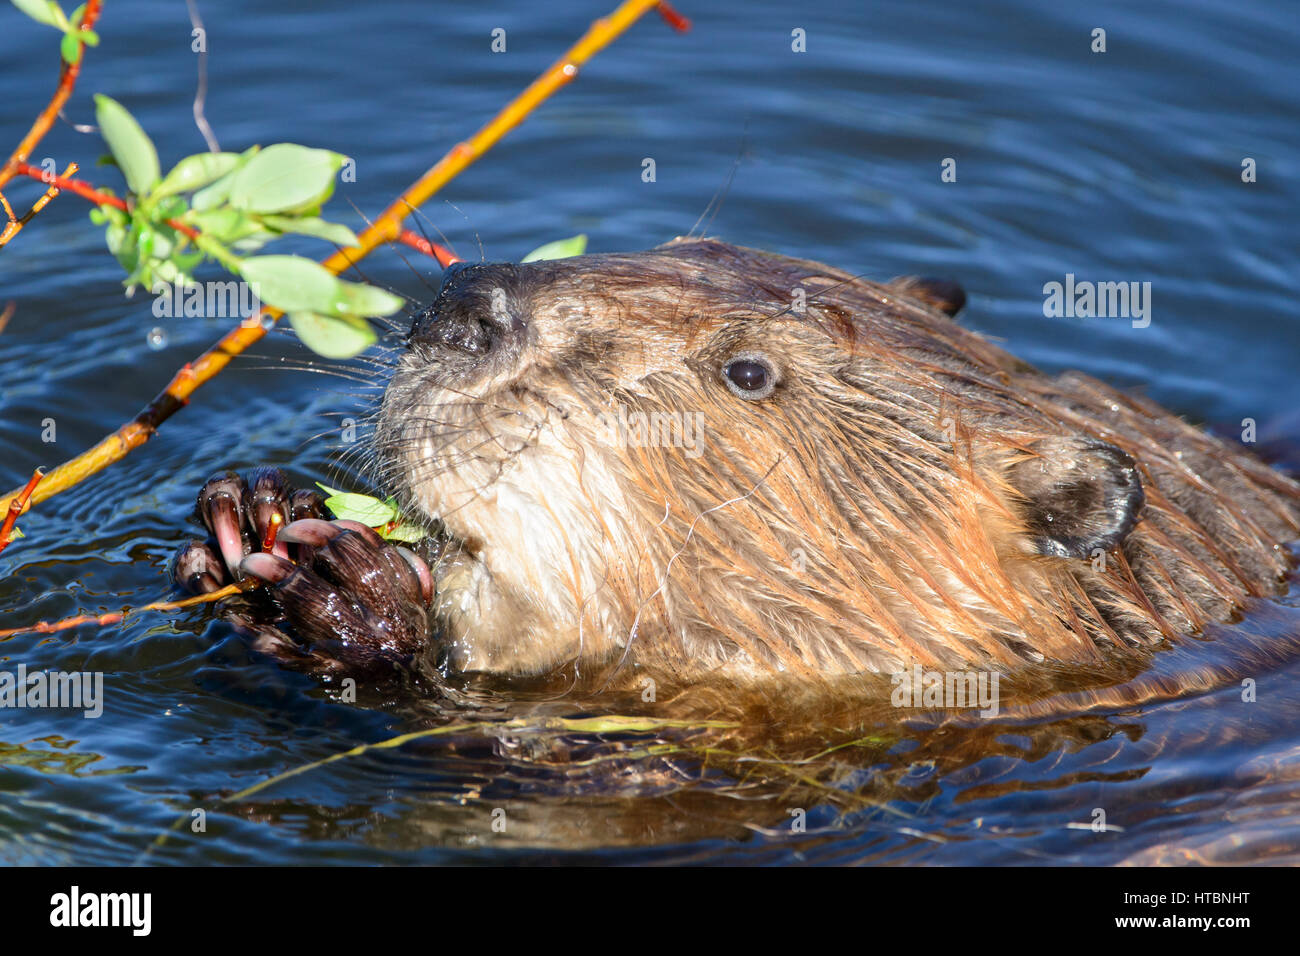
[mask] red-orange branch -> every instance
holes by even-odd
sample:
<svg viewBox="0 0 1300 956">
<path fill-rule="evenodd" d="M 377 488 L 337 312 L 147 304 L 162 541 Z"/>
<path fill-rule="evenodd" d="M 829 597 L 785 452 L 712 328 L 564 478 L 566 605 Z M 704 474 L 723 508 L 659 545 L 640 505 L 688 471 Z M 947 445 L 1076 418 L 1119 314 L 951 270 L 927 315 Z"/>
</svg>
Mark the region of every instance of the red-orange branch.
<svg viewBox="0 0 1300 956">
<path fill-rule="evenodd" d="M 44 476 L 43 469 L 38 468 L 20 492 L 11 500 L 5 517 L 0 527 L 0 551 L 7 547 L 17 519 L 26 506 L 35 489 Z"/>
<path fill-rule="evenodd" d="M 9 220 L 0 236 L 0 248 L 5 245 L 21 232 L 27 223 L 44 209 L 46 205 L 60 194 L 60 189 L 56 186 L 50 186 L 23 217 L 19 218 L 15 217 L 8 203 L 0 193 L 0 199 L 9 215 Z M 69 178 L 80 168 L 76 162 L 69 162 L 62 177 Z"/>
<path fill-rule="evenodd" d="M 52 622 L 42 621 L 30 626 L 0 630 L 0 640 L 23 634 L 38 633 L 53 633 L 70 629 L 89 623 L 104 626 L 122 622 L 128 615 L 151 611 L 167 611 L 178 610 L 197 605 L 216 602 L 248 590 L 258 582 L 250 578 L 209 593 L 177 601 L 166 601 L 156 602 L 137 608 L 97 615 L 83 614 Z"/>
<path fill-rule="evenodd" d="M 61 190 L 66 190 L 99 205 L 108 205 L 124 211 L 130 211 L 127 203 L 120 198 L 103 193 L 81 181 L 49 174 L 24 162 L 15 163 L 15 172 L 54 186 Z M 175 218 L 165 220 L 168 225 L 192 239 L 198 239 L 199 231 Z"/>
<path fill-rule="evenodd" d="M 438 244 L 433 243 L 409 229 L 403 229 L 398 236 L 398 241 L 420 252 L 425 255 L 436 259 L 443 268 L 453 263 L 463 261 L 450 250 Z"/>
<path fill-rule="evenodd" d="M 84 44 L 79 44 L 82 54 L 73 65 L 63 61 L 58 85 L 50 102 L 38 117 L 29 131 L 0 170 L 0 189 L 16 174 L 16 165 L 27 160 L 36 146 L 52 126 L 74 90 L 84 58 Z M 81 30 L 91 30 L 101 13 L 102 0 L 87 0 L 80 25 Z"/>
</svg>

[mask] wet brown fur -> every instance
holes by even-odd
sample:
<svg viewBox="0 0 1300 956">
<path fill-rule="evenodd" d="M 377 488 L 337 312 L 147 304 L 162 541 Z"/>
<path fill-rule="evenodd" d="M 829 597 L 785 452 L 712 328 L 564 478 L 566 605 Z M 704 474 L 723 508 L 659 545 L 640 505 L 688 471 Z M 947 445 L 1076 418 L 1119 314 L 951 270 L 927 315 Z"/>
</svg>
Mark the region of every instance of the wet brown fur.
<svg viewBox="0 0 1300 956">
<path fill-rule="evenodd" d="M 506 266 L 464 299 L 490 309 L 492 288 L 505 288 L 504 307 L 524 328 L 513 345 L 474 362 L 411 343 L 385 394 L 376 437 L 378 480 L 424 518 L 443 522 L 460 546 L 439 572 L 451 665 L 507 675 L 562 674 L 589 687 L 639 687 L 645 676 L 677 688 L 718 679 L 751 685 L 779 674 L 809 682 L 860 672 L 890 673 L 915 661 L 932 668 L 1011 668 L 1041 660 L 1091 666 L 1229 620 L 1249 599 L 1279 594 L 1290 563 L 1284 544 L 1300 536 L 1300 486 L 1240 450 L 1202 432 L 1156 405 L 1080 374 L 1044 375 L 908 293 L 909 284 L 880 285 L 816 263 L 703 240 L 679 240 L 648 252 Z M 1107 443 L 1135 460 L 1146 497 L 1137 525 L 1103 560 L 1045 556 L 1035 549 L 1027 516 L 1038 459 L 1066 454 L 1083 438 Z M 629 447 L 597 441 L 599 413 L 702 414 L 702 455 L 669 444 Z M 779 365 L 781 383 L 768 400 L 743 401 L 724 387 L 720 367 L 742 350 L 761 352 Z M 791 306 L 802 288 L 807 309 Z"/>
</svg>

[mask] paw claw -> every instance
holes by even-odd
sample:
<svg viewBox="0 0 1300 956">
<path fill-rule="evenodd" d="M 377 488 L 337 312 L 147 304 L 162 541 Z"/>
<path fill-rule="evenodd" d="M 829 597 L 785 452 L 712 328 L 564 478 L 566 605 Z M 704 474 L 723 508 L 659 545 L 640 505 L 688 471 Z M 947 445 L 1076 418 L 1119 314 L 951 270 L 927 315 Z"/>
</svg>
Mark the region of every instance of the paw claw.
<svg viewBox="0 0 1300 956">
<path fill-rule="evenodd" d="M 268 584 L 277 585 L 283 582 L 294 570 L 297 566 L 286 559 L 267 553 L 253 553 L 244 558 L 239 567 L 244 574 L 254 577 Z"/>
<path fill-rule="evenodd" d="M 231 575 L 238 578 L 238 564 L 251 548 L 244 531 L 245 520 L 243 486 L 241 480 L 232 471 L 210 478 L 199 492 L 196 508 L 198 515 L 216 540 L 217 545 Z"/>
<path fill-rule="evenodd" d="M 435 591 L 429 566 L 412 552 L 384 541 L 373 529 L 352 520 L 331 520 L 322 496 L 311 490 L 293 491 L 280 469 L 262 468 L 250 472 L 245 481 L 231 471 L 212 476 L 199 493 L 196 512 L 214 540 L 186 544 L 173 563 L 173 576 L 184 589 L 200 593 L 213 591 L 232 579 L 255 578 L 265 586 L 244 599 L 219 605 L 219 613 L 253 639 L 254 645 L 287 666 L 319 673 L 368 671 L 407 665 L 429 646 L 429 607 Z M 284 521 L 270 553 L 261 550 L 275 515 Z"/>
<path fill-rule="evenodd" d="M 210 593 L 224 586 L 226 579 L 226 571 L 221 558 L 212 547 L 205 542 L 193 540 L 182 547 L 175 557 L 172 568 L 173 578 L 186 590 L 195 594 Z"/>
<path fill-rule="evenodd" d="M 292 521 L 297 521 L 310 518 L 323 519 L 327 518 L 328 514 L 324 498 L 319 492 L 303 489 L 294 492 L 290 498 L 290 517 Z"/>
<path fill-rule="evenodd" d="M 321 519 L 308 518 L 295 521 L 286 526 L 280 533 L 279 540 L 294 544 L 305 545 L 315 548 L 322 547 L 344 530 L 340 523 L 329 522 Z"/>
</svg>

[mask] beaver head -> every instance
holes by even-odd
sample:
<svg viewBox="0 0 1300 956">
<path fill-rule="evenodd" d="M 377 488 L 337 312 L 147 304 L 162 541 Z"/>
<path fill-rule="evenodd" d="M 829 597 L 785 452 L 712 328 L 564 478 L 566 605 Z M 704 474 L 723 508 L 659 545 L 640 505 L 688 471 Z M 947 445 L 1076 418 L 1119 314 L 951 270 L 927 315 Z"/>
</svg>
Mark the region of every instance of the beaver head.
<svg viewBox="0 0 1300 956">
<path fill-rule="evenodd" d="M 628 683 L 640 671 L 687 684 L 714 673 L 740 679 L 894 671 L 909 663 L 998 667 L 1033 660 L 1088 661 L 1150 645 L 1228 616 L 1247 598 L 1280 590 L 1288 559 L 1278 544 L 1300 536 L 1300 489 L 1284 477 L 1154 405 L 1077 374 L 1048 377 L 951 321 L 963 298 L 955 286 L 908 278 L 881 286 L 822 265 L 710 241 L 679 240 L 644 253 L 588 256 L 529 264 L 460 264 L 448 269 L 435 302 L 417 318 L 382 401 L 376 432 L 377 479 L 420 515 L 443 526 L 457 544 L 437 572 L 448 660 L 455 669 L 538 675 L 566 666 Z"/>
</svg>

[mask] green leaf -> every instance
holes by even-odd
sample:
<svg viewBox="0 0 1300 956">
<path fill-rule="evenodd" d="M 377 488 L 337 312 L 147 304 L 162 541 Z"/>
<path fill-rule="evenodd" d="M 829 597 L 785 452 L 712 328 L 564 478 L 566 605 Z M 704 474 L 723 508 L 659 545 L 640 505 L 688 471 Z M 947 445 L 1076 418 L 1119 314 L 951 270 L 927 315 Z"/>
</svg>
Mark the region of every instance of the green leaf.
<svg viewBox="0 0 1300 956">
<path fill-rule="evenodd" d="M 360 245 L 359 239 L 347 226 L 331 223 L 316 217 L 296 217 L 272 215 L 265 215 L 258 218 L 264 225 L 279 232 L 301 234 L 323 239 L 342 246 L 355 247 Z"/>
<path fill-rule="evenodd" d="M 240 271 L 244 279 L 253 284 L 259 298 L 263 302 L 287 312 L 308 312 L 333 314 L 342 294 L 340 281 L 315 261 L 298 256 L 280 255 L 249 257 L 243 260 Z"/>
<path fill-rule="evenodd" d="M 191 208 L 197 211 L 204 211 L 225 205 L 228 199 L 230 188 L 233 181 L 233 175 L 229 175 L 218 180 L 211 185 L 195 193 L 191 201 Z"/>
<path fill-rule="evenodd" d="M 230 247 L 239 253 L 248 254 L 256 251 L 276 236 L 263 228 L 260 222 L 233 208 L 225 206 L 203 212 L 193 212 L 186 218 L 186 222 L 196 227 L 207 238 Z"/>
<path fill-rule="evenodd" d="M 377 340 L 375 332 L 364 319 L 354 316 L 341 317 L 305 312 L 290 312 L 288 316 L 290 323 L 302 342 L 315 352 L 327 358 L 344 359 L 353 357 L 365 350 Z"/>
<path fill-rule="evenodd" d="M 201 251 L 195 251 L 190 253 L 177 252 L 173 254 L 170 260 L 180 271 L 189 276 L 203 259 L 205 254 Z"/>
<path fill-rule="evenodd" d="M 105 235 L 107 246 L 109 250 L 128 274 L 134 273 L 138 263 L 138 254 L 137 247 L 134 241 L 128 241 L 128 231 L 124 224 L 112 220 L 107 227 Z"/>
<path fill-rule="evenodd" d="M 70 29 L 61 39 L 61 55 L 65 62 L 71 65 L 75 65 L 80 61 L 83 51 L 81 44 L 94 47 L 99 44 L 99 38 L 95 31 Z"/>
<path fill-rule="evenodd" d="M 130 219 L 125 212 L 109 206 L 93 207 L 90 213 L 91 221 L 99 226 L 108 223 L 113 223 L 124 227 Z"/>
<path fill-rule="evenodd" d="M 425 529 L 417 525 L 403 522 L 391 530 L 384 529 L 379 532 L 381 536 L 387 540 L 408 543 L 416 543 L 429 536 Z"/>
<path fill-rule="evenodd" d="M 80 61 L 82 54 L 82 47 L 78 33 L 65 33 L 60 42 L 60 50 L 62 59 L 70 65 L 75 65 Z"/>
<path fill-rule="evenodd" d="M 324 503 L 336 517 L 340 519 L 357 521 L 370 527 L 382 526 L 396 519 L 398 514 L 393 506 L 376 498 L 357 493 L 343 492 L 320 485 L 324 489 L 331 494 Z"/>
<path fill-rule="evenodd" d="M 216 240 L 227 244 L 257 232 L 260 228 L 257 223 L 238 210 L 226 207 L 200 212 L 194 212 L 187 217 L 187 222 L 204 234 Z"/>
<path fill-rule="evenodd" d="M 586 234 L 580 234 L 570 238 L 547 243 L 534 250 L 522 259 L 520 263 L 527 263 L 537 261 L 558 259 L 581 255 L 586 251 L 588 238 Z"/>
<path fill-rule="evenodd" d="M 405 307 L 405 299 L 369 284 L 355 283 L 339 280 L 339 298 L 334 308 L 329 310 L 331 314 L 342 316 L 352 315 L 377 317 L 390 315 Z"/>
<path fill-rule="evenodd" d="M 187 254 L 176 252 L 167 260 L 157 263 L 155 278 L 170 284 L 184 286 L 193 283 L 193 271 L 203 257 L 203 252 L 196 252 Z"/>
<path fill-rule="evenodd" d="M 260 151 L 260 146 L 255 145 L 242 153 L 234 169 L 229 173 L 216 181 L 209 186 L 195 193 L 191 201 L 191 207 L 196 210 L 201 211 L 221 206 L 227 203 L 235 175 Z"/>
<path fill-rule="evenodd" d="M 118 102 L 102 94 L 95 94 L 97 120 L 103 136 L 126 179 L 129 188 L 139 196 L 146 195 L 157 182 L 160 176 L 160 168 L 156 150 L 152 142 L 129 112 Z"/>
<path fill-rule="evenodd" d="M 317 482 L 318 486 L 328 495 L 325 504 L 337 518 L 357 521 L 377 530 L 383 539 L 408 543 L 416 543 L 428 536 L 428 532 L 421 526 L 407 522 L 400 522 L 390 530 L 387 526 L 400 518 L 400 509 L 392 498 L 382 501 L 374 497 L 341 491 Z"/>
<path fill-rule="evenodd" d="M 169 196 L 181 193 L 192 192 L 207 186 L 231 172 L 238 164 L 240 157 L 237 153 L 201 153 L 186 157 L 177 163 L 152 193 L 153 197 Z"/>
<path fill-rule="evenodd" d="M 157 219 L 162 220 L 181 217 L 187 210 L 185 200 L 178 196 L 163 198 L 155 207 Z"/>
<path fill-rule="evenodd" d="M 68 22 L 56 0 L 12 0 L 13 5 L 22 12 L 37 22 L 63 29 Z"/>
<path fill-rule="evenodd" d="M 141 228 L 139 233 L 138 248 L 141 255 L 149 259 L 167 259 L 175 249 L 175 231 L 161 224 L 153 224 Z"/>
<path fill-rule="evenodd" d="M 386 315 L 403 307 L 404 301 L 398 297 L 373 287 L 339 280 L 314 261 L 298 256 L 272 255 L 245 258 L 240 265 L 240 274 L 250 283 L 261 301 L 289 313 L 290 322 L 304 344 L 321 355 L 331 358 L 349 358 L 358 354 L 377 340 L 375 332 L 361 316 Z"/>
<path fill-rule="evenodd" d="M 231 205 L 256 213 L 279 213 L 315 207 L 327 200 L 333 191 L 335 175 L 346 157 L 327 150 L 313 149 L 293 144 L 275 144 L 260 152 L 235 174 L 229 197 Z"/>
<path fill-rule="evenodd" d="M 267 231 L 259 230 L 233 242 L 230 249 L 241 255 L 248 255 L 259 251 L 268 243 L 275 238 L 277 234 Z"/>
<path fill-rule="evenodd" d="M 153 276 L 154 280 L 163 282 L 171 285 L 182 284 L 185 277 L 182 271 L 170 259 L 156 264 Z M 153 282 L 150 287 L 153 288 Z"/>
</svg>

